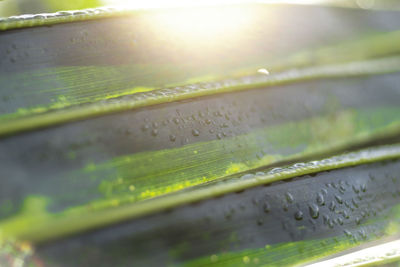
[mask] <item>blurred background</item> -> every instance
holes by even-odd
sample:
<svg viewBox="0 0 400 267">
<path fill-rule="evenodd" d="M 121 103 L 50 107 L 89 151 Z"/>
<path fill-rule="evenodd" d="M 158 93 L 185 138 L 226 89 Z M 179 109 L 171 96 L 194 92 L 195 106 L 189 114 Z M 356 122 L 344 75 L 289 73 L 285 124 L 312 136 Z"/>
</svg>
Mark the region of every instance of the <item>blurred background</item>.
<svg viewBox="0 0 400 267">
<path fill-rule="evenodd" d="M 153 8 L 172 7 L 215 4 L 228 3 L 251 2 L 267 2 L 308 4 L 318 4 L 335 5 L 353 8 L 378 9 L 387 9 L 400 8 L 400 1 L 396 0 L 284 0 L 264 0 L 260 1 L 242 0 L 205 0 L 201 1 L 183 0 L 148 0 L 144 1 L 120 0 L 71 0 L 67 1 L 53 0 L 0 0 L 0 17 L 13 16 L 13 15 L 28 14 L 54 12 L 64 10 L 72 10 L 89 8 L 93 8 L 101 6 L 125 6 L 131 8 Z"/>
</svg>

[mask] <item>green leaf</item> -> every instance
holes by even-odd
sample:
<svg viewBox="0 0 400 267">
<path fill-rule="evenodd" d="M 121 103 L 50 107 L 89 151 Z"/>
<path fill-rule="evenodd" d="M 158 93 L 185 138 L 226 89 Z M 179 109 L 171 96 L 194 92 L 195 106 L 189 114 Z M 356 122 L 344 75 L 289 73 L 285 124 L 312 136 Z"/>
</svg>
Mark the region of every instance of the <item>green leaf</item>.
<svg viewBox="0 0 400 267">
<path fill-rule="evenodd" d="M 255 4 L 168 10 L 120 10 L 104 9 L 57 13 L 0 20 L 0 80 L 2 88 L 0 94 L 0 259 L 25 259 L 28 264 L 40 266 L 41 262 L 63 266 L 195 265 L 294 265 L 307 262 L 361 245 L 395 237 L 399 232 L 399 193 L 398 187 L 400 116 L 399 101 L 400 41 L 398 13 L 393 11 L 366 11 L 328 7 Z M 249 25 L 236 24 L 241 13 Z M 206 27 L 204 17 L 217 19 Z M 221 20 L 221 14 L 236 15 L 230 19 Z"/>
</svg>

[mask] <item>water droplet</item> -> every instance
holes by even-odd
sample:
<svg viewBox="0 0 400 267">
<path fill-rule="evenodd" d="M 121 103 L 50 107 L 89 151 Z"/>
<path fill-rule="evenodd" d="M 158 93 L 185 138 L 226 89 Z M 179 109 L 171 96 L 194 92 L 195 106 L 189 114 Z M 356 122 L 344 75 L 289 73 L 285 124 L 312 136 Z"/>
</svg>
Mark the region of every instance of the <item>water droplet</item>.
<svg viewBox="0 0 400 267">
<path fill-rule="evenodd" d="M 335 195 L 335 201 L 336 199 L 337 203 L 342 204 L 343 202 L 342 198 L 338 195 Z"/>
<path fill-rule="evenodd" d="M 328 219 L 327 223 L 329 227 L 329 228 L 333 228 L 334 226 L 334 222 L 332 221 L 334 220 Z"/>
<path fill-rule="evenodd" d="M 288 211 L 288 207 L 289 208 L 287 203 L 284 203 L 283 205 L 283 209 L 284 211 Z"/>
<path fill-rule="evenodd" d="M 317 196 L 316 200 L 317 204 L 321 206 L 325 205 L 325 200 L 323 195 L 321 194 L 323 193 L 318 193 Z"/>
<path fill-rule="evenodd" d="M 263 207 L 264 212 L 266 213 L 270 212 L 270 204 L 266 201 L 265 200 Z"/>
<path fill-rule="evenodd" d="M 360 188 L 362 192 L 366 192 L 367 188 L 366 184 L 362 184 Z"/>
<path fill-rule="evenodd" d="M 360 229 L 358 232 L 358 233 L 362 239 L 366 239 L 367 237 L 367 235 L 364 229 Z"/>
<path fill-rule="evenodd" d="M 370 208 L 365 208 L 366 215 L 369 216 L 370 216 L 371 212 Z"/>
<path fill-rule="evenodd" d="M 317 219 L 319 216 L 319 209 L 317 205 L 312 203 L 312 204 L 309 205 L 309 211 L 310 215 L 313 219 Z"/>
<path fill-rule="evenodd" d="M 217 111 L 213 113 L 215 117 L 216 116 L 222 117 L 223 116 L 221 112 L 219 111 Z"/>
<path fill-rule="evenodd" d="M 142 128 L 143 131 L 147 131 L 149 129 L 149 125 L 147 124 L 145 124 Z"/>
<path fill-rule="evenodd" d="M 283 169 L 278 167 L 276 168 L 274 168 L 267 173 L 272 174 L 278 173 L 282 171 L 283 171 Z"/>
<path fill-rule="evenodd" d="M 295 168 L 299 168 L 306 167 L 306 164 L 304 163 L 296 163 L 293 165 Z"/>
<path fill-rule="evenodd" d="M 352 185 L 352 188 L 355 193 L 359 193 L 359 189 L 354 185 Z"/>
<path fill-rule="evenodd" d="M 302 220 L 303 219 L 303 215 L 302 211 L 298 210 L 300 211 L 297 211 L 294 215 L 295 219 L 298 220 Z"/>
<path fill-rule="evenodd" d="M 192 131 L 192 135 L 195 136 L 199 136 L 200 132 L 198 130 L 194 129 Z"/>
<path fill-rule="evenodd" d="M 348 237 L 352 237 L 354 235 L 348 230 L 344 230 L 345 235 Z"/>
<path fill-rule="evenodd" d="M 254 174 L 246 174 L 242 176 L 241 175 L 241 179 L 249 179 L 254 177 Z"/>
<path fill-rule="evenodd" d="M 285 195 L 286 199 L 288 203 L 293 203 L 294 199 L 292 195 L 288 192 L 286 192 Z"/>
<path fill-rule="evenodd" d="M 349 219 L 350 217 L 347 211 L 345 210 L 341 212 L 343 213 L 342 214 L 345 219 Z"/>
<path fill-rule="evenodd" d="M 40 20 L 44 20 L 46 17 L 44 15 L 38 14 L 39 15 L 35 15 L 34 14 L 33 19 Z"/>
<path fill-rule="evenodd" d="M 346 185 L 344 181 L 340 181 L 339 184 L 339 189 L 344 192 L 346 191 Z"/>
<path fill-rule="evenodd" d="M 329 220 L 330 220 L 328 215 L 324 215 L 323 218 L 324 225 L 325 224 L 327 224 Z"/>
</svg>

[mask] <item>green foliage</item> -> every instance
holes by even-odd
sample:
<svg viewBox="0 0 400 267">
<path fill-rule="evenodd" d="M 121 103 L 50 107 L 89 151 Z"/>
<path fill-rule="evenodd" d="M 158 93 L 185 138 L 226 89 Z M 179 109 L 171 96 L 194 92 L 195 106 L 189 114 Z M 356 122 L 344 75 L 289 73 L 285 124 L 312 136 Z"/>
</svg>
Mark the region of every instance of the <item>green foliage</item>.
<svg viewBox="0 0 400 267">
<path fill-rule="evenodd" d="M 369 12 L 328 7 L 297 7 L 283 5 L 246 8 L 259 22 L 236 36 L 240 39 L 202 38 L 191 24 L 188 32 L 168 32 L 157 16 L 168 14 L 174 19 L 178 11 L 115 11 L 107 9 L 35 15 L 0 20 L 0 85 L 0 251 L 0 266 L 4 257 L 20 258 L 35 265 L 36 255 L 43 262 L 71 266 L 155 266 L 173 264 L 233 266 L 267 264 L 292 265 L 329 255 L 368 242 L 400 233 L 399 196 L 400 146 L 399 142 L 400 124 L 399 92 L 400 50 L 400 21 L 390 27 L 382 26 L 384 21 L 390 24 L 396 19 L 393 12 Z M 17 2 L 20 13 L 53 12 L 97 7 L 102 1 L 21 0 Z M 273 24 L 271 14 L 279 14 Z"/>
</svg>

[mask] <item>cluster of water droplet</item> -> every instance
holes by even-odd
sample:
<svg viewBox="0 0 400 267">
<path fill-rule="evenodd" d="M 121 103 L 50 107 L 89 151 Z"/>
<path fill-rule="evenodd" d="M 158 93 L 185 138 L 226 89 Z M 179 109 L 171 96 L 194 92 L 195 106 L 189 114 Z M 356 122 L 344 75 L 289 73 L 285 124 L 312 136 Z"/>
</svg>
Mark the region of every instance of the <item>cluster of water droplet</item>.
<svg viewBox="0 0 400 267">
<path fill-rule="evenodd" d="M 367 179 L 359 180 L 346 180 L 340 179 L 335 182 L 326 183 L 324 188 L 317 192 L 307 192 L 314 195 L 314 200 L 307 203 L 299 204 L 295 199 L 292 193 L 288 191 L 281 196 L 277 195 L 271 198 L 273 202 L 277 202 L 273 199 L 280 199 L 281 207 L 285 213 L 292 213 L 292 215 L 287 214 L 286 218 L 292 217 L 296 221 L 300 223 L 305 220 L 312 225 L 315 231 L 319 219 L 328 230 L 339 226 L 345 235 L 355 241 L 359 239 L 367 239 L 367 232 L 375 232 L 374 227 L 360 226 L 370 218 L 378 216 L 383 211 L 387 208 L 387 204 L 380 204 L 391 195 L 396 204 L 400 195 L 400 189 L 395 186 L 398 184 L 398 179 L 391 176 L 391 181 L 394 185 L 393 190 L 384 190 L 379 193 L 368 193 L 368 182 L 373 186 L 380 186 L 374 175 L 370 174 Z M 329 166 L 339 166 L 344 163 L 365 159 L 369 157 L 378 157 L 387 153 L 395 153 L 399 148 L 398 146 L 360 151 L 317 161 L 313 161 L 308 163 L 297 163 L 289 167 L 275 168 L 267 172 L 258 172 L 255 174 L 245 174 L 240 178 L 245 180 L 254 179 L 267 179 L 272 176 L 292 173 L 301 172 L 307 169 L 311 170 Z M 271 213 L 271 205 L 268 201 L 264 201 L 260 208 L 266 213 Z M 296 225 L 285 219 L 282 222 L 282 227 L 287 230 L 294 229 L 293 225 Z M 263 219 L 257 219 L 257 225 L 262 225 Z M 254 198 L 253 202 L 258 204 L 259 200 Z M 350 228 L 357 228 L 355 233 Z"/>
<path fill-rule="evenodd" d="M 24 27 L 38 26 L 52 23 L 57 22 L 65 22 L 78 20 L 83 19 L 99 18 L 114 15 L 124 12 L 126 11 L 122 9 L 115 7 L 98 7 L 100 8 L 87 9 L 83 10 L 67 11 L 61 11 L 54 13 L 28 14 L 7 17 L 5 18 L 0 18 L 0 30 L 6 30 L 15 28 Z"/>
<path fill-rule="evenodd" d="M 295 252 L 303 255 L 313 253 L 309 251 L 301 251 L 301 246 L 296 241 L 315 241 L 320 242 L 321 247 L 329 248 L 338 245 L 355 245 L 387 235 L 387 222 L 399 222 L 388 219 L 392 208 L 400 203 L 400 179 L 397 175 L 399 164 L 399 160 L 393 161 L 376 162 L 371 164 L 351 165 L 343 169 L 324 171 L 312 176 L 308 175 L 299 177 L 288 182 L 281 182 L 266 186 L 255 186 L 240 191 L 197 203 L 186 208 L 185 219 L 196 214 L 201 214 L 199 220 L 204 224 L 199 224 L 199 228 L 203 227 L 219 233 L 218 238 L 222 240 L 228 239 L 229 246 L 223 248 L 225 252 L 232 248 L 245 249 L 249 247 L 261 247 L 260 245 L 292 242 Z M 342 159 L 357 161 L 360 157 L 368 155 L 377 156 L 384 152 L 385 147 L 375 151 L 371 150 L 343 155 Z M 266 176 L 266 172 L 259 172 L 255 174 L 246 174 L 246 181 Z M 300 163 L 295 166 L 304 168 L 308 164 Z M 235 239 L 229 239 L 230 233 L 235 233 Z M 218 257 L 213 254 L 211 261 L 217 261 Z M 326 165 L 330 160 L 321 160 L 319 164 L 323 161 Z M 244 180 L 235 180 L 240 183 Z M 178 207 L 175 212 L 180 212 Z M 249 262 L 246 257 L 244 261 Z M 394 151 L 387 148 L 387 151 Z"/>
<path fill-rule="evenodd" d="M 302 163 L 302 162 L 293 164 L 293 165 L 286 167 L 277 167 L 270 170 L 266 172 L 258 172 L 255 174 L 248 173 L 242 176 L 241 179 L 257 178 L 259 179 L 264 176 L 267 175 L 281 176 L 293 174 L 300 174 L 303 172 L 308 173 L 317 170 L 331 169 L 346 165 L 350 163 L 361 163 L 368 160 L 371 160 L 382 157 L 390 157 L 390 155 L 397 155 L 400 151 L 400 145 L 393 145 L 389 146 L 383 146 L 378 148 L 374 148 L 362 150 L 357 152 L 353 152 L 335 156 L 328 158 Z"/>
<path fill-rule="evenodd" d="M 143 123 L 140 128 L 143 133 L 147 133 L 153 138 L 160 138 L 161 141 L 166 139 L 173 143 L 186 144 L 191 141 L 195 142 L 200 140 L 218 140 L 227 137 L 232 137 L 242 133 L 246 130 L 242 127 L 245 122 L 252 114 L 256 110 L 246 109 L 237 109 L 235 100 L 231 102 L 227 101 L 226 102 L 208 106 L 200 109 L 193 108 L 188 114 L 182 114 L 178 108 L 174 113 L 169 112 L 163 117 L 155 119 L 145 118 Z M 139 134 L 130 130 L 128 134 Z M 238 144 L 239 147 L 244 144 Z"/>
<path fill-rule="evenodd" d="M 20 45 L 20 47 L 18 47 L 15 43 L 11 43 L 8 47 L 6 47 L 4 51 L 0 51 L 0 55 L 3 59 L 8 60 L 8 62 L 12 64 L 17 62 L 18 60 L 22 60 L 26 59 L 30 57 L 30 53 L 28 52 L 30 48 L 30 47 L 29 43 L 25 43 Z M 43 52 L 47 50 L 43 49 L 42 49 Z"/>
</svg>

